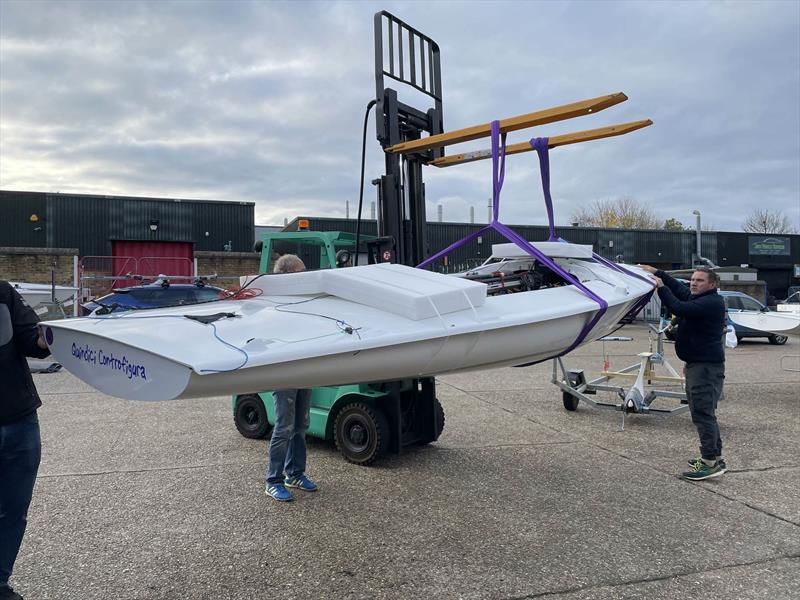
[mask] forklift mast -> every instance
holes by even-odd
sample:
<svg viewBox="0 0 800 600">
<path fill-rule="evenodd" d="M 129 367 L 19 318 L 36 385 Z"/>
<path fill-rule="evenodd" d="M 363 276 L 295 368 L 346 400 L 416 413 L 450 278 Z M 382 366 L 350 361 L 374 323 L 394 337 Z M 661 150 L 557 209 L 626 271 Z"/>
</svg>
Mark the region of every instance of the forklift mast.
<svg viewBox="0 0 800 600">
<path fill-rule="evenodd" d="M 443 132 L 440 56 L 438 44 L 386 11 L 381 11 L 374 16 L 376 101 L 376 128 L 377 138 L 383 148 L 420 138 L 423 131 L 433 135 Z M 444 156 L 443 150 L 439 148 L 415 154 L 385 153 L 385 173 L 378 182 L 378 237 L 374 257 L 377 262 L 394 262 L 414 267 L 427 257 L 425 193 L 421 168 L 431 160 Z M 399 100 L 397 90 L 386 86 L 388 79 L 403 85 L 403 91 L 433 105 L 421 110 Z"/>
<path fill-rule="evenodd" d="M 384 149 L 395 144 L 420 138 L 423 131 L 431 135 L 443 133 L 443 123 L 439 47 L 434 41 L 387 12 L 382 10 L 374 16 L 376 99 L 376 131 L 378 140 Z M 428 161 L 444 156 L 443 150 L 437 149 L 414 154 L 385 153 L 385 173 L 378 181 L 378 238 L 367 243 L 371 262 L 392 262 L 414 267 L 428 256 L 426 232 L 426 210 L 422 168 Z M 434 377 L 384 383 L 383 387 L 395 401 L 385 401 L 386 412 L 393 430 L 393 449 L 398 452 L 405 446 L 437 440 L 444 425 L 444 415 L 437 399 Z M 422 110 L 400 101 L 396 90 L 386 86 L 387 79 L 402 84 L 403 92 L 433 105 Z"/>
</svg>

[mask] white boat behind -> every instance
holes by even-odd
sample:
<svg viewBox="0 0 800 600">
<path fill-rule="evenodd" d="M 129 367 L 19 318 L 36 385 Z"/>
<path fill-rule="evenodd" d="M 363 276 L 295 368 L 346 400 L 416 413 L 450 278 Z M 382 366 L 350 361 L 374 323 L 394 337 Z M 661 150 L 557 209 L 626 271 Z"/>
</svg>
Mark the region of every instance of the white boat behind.
<svg viewBox="0 0 800 600">
<path fill-rule="evenodd" d="M 65 368 L 105 394 L 131 399 L 157 400 L 391 380 L 537 362 L 567 351 L 598 311 L 600 306 L 572 285 L 488 297 L 485 284 L 394 264 L 380 264 L 349 268 L 243 278 L 243 285 L 261 295 L 253 298 L 43 323 L 45 336 L 54 356 Z M 586 336 L 584 343 L 608 334 L 653 287 L 649 282 L 590 260 L 561 257 L 554 259 L 609 305 L 607 311 Z"/>
<path fill-rule="evenodd" d="M 792 313 L 800 315 L 800 291 L 796 291 L 788 296 L 786 300 L 777 304 L 776 309 L 779 312 Z"/>
<path fill-rule="evenodd" d="M 9 283 L 25 300 L 29 305 L 33 307 L 45 302 L 51 302 L 54 296 L 57 302 L 64 303 L 77 296 L 78 289 L 75 287 L 31 283 L 10 281 Z"/>
<path fill-rule="evenodd" d="M 795 336 L 800 335 L 800 314 L 788 312 L 760 312 L 762 313 L 728 311 L 728 317 L 735 323 L 741 326 L 756 330 L 778 335 L 791 336 Z"/>
</svg>

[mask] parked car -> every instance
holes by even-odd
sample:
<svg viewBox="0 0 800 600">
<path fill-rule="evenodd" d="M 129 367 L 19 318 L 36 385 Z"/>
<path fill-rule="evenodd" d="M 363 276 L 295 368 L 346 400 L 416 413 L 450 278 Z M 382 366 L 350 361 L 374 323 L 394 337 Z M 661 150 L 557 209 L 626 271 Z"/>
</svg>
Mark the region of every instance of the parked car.
<svg viewBox="0 0 800 600">
<path fill-rule="evenodd" d="M 719 293 L 724 299 L 726 307 L 728 312 L 734 311 L 741 312 L 768 312 L 770 309 L 754 298 L 741 292 L 720 290 Z M 772 334 L 765 332 L 744 327 L 733 322 L 728 318 L 727 320 L 728 324 L 733 326 L 737 338 L 740 342 L 744 338 L 767 338 L 770 344 L 777 345 L 781 345 L 785 344 L 788 338 L 782 335 Z"/>
<path fill-rule="evenodd" d="M 230 295 L 227 290 L 202 283 L 192 284 L 173 284 L 153 283 L 142 285 L 115 289 L 109 294 L 85 303 L 81 305 L 83 315 L 88 315 L 100 308 L 110 312 L 119 312 L 134 309 L 146 309 L 195 304 L 221 299 Z"/>
</svg>

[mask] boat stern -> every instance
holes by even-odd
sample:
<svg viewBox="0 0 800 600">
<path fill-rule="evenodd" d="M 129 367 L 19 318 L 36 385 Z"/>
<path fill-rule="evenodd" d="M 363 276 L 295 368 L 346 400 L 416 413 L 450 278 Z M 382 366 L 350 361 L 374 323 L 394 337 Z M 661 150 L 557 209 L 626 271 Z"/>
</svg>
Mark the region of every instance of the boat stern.
<svg viewBox="0 0 800 600">
<path fill-rule="evenodd" d="M 146 351 L 103 337 L 83 331 L 58 326 L 52 323 L 42 323 L 42 332 L 53 356 L 67 370 L 94 388 L 108 395 L 132 400 L 155 401 L 176 399 L 186 387 L 192 372 L 187 366 Z"/>
</svg>

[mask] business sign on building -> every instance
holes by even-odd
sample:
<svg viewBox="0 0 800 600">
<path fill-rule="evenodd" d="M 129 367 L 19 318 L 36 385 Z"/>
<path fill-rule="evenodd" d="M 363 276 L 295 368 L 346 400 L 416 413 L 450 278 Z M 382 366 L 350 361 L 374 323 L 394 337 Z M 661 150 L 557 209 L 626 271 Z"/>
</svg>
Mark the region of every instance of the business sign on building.
<svg viewBox="0 0 800 600">
<path fill-rule="evenodd" d="M 788 256 L 791 254 L 790 249 L 790 237 L 766 236 L 749 236 L 749 255 L 773 255 Z"/>
</svg>

